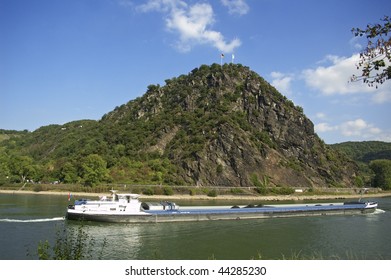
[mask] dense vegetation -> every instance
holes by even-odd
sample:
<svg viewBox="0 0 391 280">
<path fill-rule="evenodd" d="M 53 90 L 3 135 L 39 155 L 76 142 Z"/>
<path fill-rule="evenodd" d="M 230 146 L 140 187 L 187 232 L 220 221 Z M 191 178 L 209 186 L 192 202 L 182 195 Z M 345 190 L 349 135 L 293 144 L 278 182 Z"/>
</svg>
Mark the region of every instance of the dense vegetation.
<svg viewBox="0 0 391 280">
<path fill-rule="evenodd" d="M 336 144 L 330 145 L 335 149 L 339 150 L 347 154 L 351 158 L 356 161 L 364 163 L 368 165 L 370 161 L 378 159 L 387 159 L 391 160 L 391 143 L 384 142 L 378 141 L 366 141 L 362 142 L 347 142 Z"/>
<path fill-rule="evenodd" d="M 344 153 L 357 162 L 359 166 L 363 178 L 365 178 L 365 184 L 368 186 L 373 186 L 388 190 L 391 189 L 391 143 L 376 141 L 367 141 L 363 142 L 348 142 L 331 145 L 332 148 Z"/>
<path fill-rule="evenodd" d="M 27 180 L 36 182 L 57 183 L 79 183 L 93 187 L 99 183 L 116 181 L 125 182 L 159 183 L 163 173 L 167 173 L 166 169 L 169 164 L 163 160 L 157 159 L 136 160 L 126 157 L 120 146 L 109 148 L 98 122 L 86 120 L 69 123 L 64 125 L 53 125 L 42 127 L 35 131 L 19 137 L 12 136 L 2 142 L 0 148 L 0 183 L 13 182 L 23 182 Z"/>
<path fill-rule="evenodd" d="M 210 66 L 203 65 L 186 75 L 166 80 L 164 86 L 149 85 L 144 95 L 118 107 L 103 116 L 101 120 L 81 120 L 59 125 L 44 126 L 33 132 L 0 131 L 0 184 L 34 182 L 80 184 L 91 186 L 106 183 L 167 185 L 179 185 L 252 186 L 261 190 L 260 185 L 291 192 L 291 187 L 332 186 L 360 186 L 362 179 L 356 175 L 356 166 L 346 155 L 325 145 L 314 132 L 312 122 L 303 115 L 303 109 L 295 105 L 256 73 L 241 65 L 227 64 L 222 66 L 214 64 Z"/>
</svg>

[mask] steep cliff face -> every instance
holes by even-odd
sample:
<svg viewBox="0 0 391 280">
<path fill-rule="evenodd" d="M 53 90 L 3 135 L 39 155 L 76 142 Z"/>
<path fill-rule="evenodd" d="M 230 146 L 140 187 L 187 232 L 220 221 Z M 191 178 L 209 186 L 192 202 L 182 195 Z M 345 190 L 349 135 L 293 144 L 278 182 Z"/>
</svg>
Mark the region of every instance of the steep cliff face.
<svg viewBox="0 0 391 280">
<path fill-rule="evenodd" d="M 270 186 L 314 187 L 327 187 L 335 185 L 352 186 L 357 172 L 356 165 L 327 147 L 315 133 L 313 124 L 303 113 L 302 109 L 296 106 L 257 74 L 245 66 L 228 64 L 222 66 L 215 64 L 211 66 L 202 66 L 193 70 L 189 74 L 168 80 L 164 86 L 150 85 L 145 95 L 117 108 L 103 117 L 101 123 L 110 129 L 109 142 L 113 145 L 124 144 L 129 155 L 152 154 L 167 158 L 177 167 L 177 174 L 186 184 L 236 186 L 252 186 L 262 180 Z M 131 132 L 140 134 L 135 141 L 134 135 L 130 139 Z"/>
</svg>

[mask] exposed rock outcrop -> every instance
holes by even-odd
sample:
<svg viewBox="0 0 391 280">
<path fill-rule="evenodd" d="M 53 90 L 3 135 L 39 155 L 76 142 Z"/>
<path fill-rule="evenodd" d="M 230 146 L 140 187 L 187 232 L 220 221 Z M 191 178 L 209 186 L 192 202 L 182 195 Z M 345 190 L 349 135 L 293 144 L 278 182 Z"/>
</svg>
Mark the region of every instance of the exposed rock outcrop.
<svg viewBox="0 0 391 280">
<path fill-rule="evenodd" d="M 146 127 L 139 144 L 125 142 L 125 133 L 117 135 L 117 141 L 131 145 L 141 153 L 157 152 L 160 156 L 168 158 L 177 168 L 177 174 L 186 184 L 236 186 L 252 186 L 263 179 L 271 186 L 312 187 L 353 186 L 357 170 L 356 164 L 327 147 L 315 133 L 313 123 L 303 114 L 303 110 L 295 105 L 257 74 L 247 67 L 232 64 L 220 65 L 215 64 L 211 66 L 202 66 L 193 70 L 189 74 L 168 80 L 164 86 L 149 86 L 145 95 L 122 106 L 104 116 L 101 123 L 112 123 L 120 129 L 132 130 L 136 126 Z"/>
</svg>

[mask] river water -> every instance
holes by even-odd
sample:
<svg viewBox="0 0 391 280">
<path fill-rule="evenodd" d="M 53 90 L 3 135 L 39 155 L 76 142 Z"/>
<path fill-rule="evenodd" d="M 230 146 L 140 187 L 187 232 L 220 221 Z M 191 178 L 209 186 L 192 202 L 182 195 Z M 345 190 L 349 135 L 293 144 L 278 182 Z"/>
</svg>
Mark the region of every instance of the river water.
<svg viewBox="0 0 391 280">
<path fill-rule="evenodd" d="M 233 260 L 260 258 L 265 259 L 367 259 L 391 259 L 391 197 L 376 198 L 379 203 L 379 209 L 373 214 L 345 216 L 297 217 L 253 220 L 189 222 L 158 224 L 113 224 L 88 222 L 82 225 L 83 230 L 95 240 L 97 252 L 101 250 L 104 239 L 108 243 L 103 247 L 102 258 L 107 260 L 116 259 L 130 260 L 134 259 L 197 260 L 215 259 L 224 260 L 228 259 Z M 65 221 L 64 216 L 68 202 L 66 196 L 10 194 L 0 194 L 0 260 L 21 260 L 36 259 L 38 242 L 47 240 L 53 245 L 57 233 L 65 227 L 75 229 L 81 226 L 79 222 Z M 213 201 L 202 203 L 235 205 L 238 201 Z M 177 204 L 193 205 L 201 202 L 184 201 Z"/>
</svg>

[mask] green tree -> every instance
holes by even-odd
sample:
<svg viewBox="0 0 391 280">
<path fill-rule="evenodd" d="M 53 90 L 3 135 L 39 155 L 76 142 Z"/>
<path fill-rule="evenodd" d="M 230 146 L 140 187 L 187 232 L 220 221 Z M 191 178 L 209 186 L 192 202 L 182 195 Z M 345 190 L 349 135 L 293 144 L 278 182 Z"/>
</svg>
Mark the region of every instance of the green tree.
<svg viewBox="0 0 391 280">
<path fill-rule="evenodd" d="M 68 162 L 66 163 L 65 163 L 61 170 L 60 175 L 60 180 L 64 183 L 75 183 L 79 180 L 78 179 L 77 169 L 72 163 Z"/>
<path fill-rule="evenodd" d="M 391 60 L 391 39 L 390 35 L 391 27 L 391 21 L 389 16 L 384 16 L 381 24 L 368 24 L 365 29 L 355 28 L 352 29 L 352 33 L 357 37 L 365 36 L 367 39 L 367 46 L 360 54 L 360 59 L 357 64 L 357 69 L 361 69 L 361 76 L 357 76 L 353 75 L 351 79 L 353 81 L 361 80 L 371 86 L 381 84 L 383 84 L 386 80 L 391 79 L 391 68 L 390 64 Z"/>
<path fill-rule="evenodd" d="M 33 159 L 31 157 L 27 156 L 16 156 L 10 159 L 10 171 L 12 175 L 18 176 L 21 180 L 21 182 L 25 182 L 27 179 L 31 179 L 34 176 L 36 171 L 33 163 Z"/>
<path fill-rule="evenodd" d="M 82 160 L 81 169 L 81 177 L 83 181 L 86 186 L 94 186 L 104 181 L 107 181 L 109 177 L 107 168 L 107 164 L 105 160 L 100 156 L 96 154 L 91 154 L 86 157 Z"/>
<path fill-rule="evenodd" d="M 9 179 L 11 174 L 9 169 L 8 158 L 4 153 L 3 155 L 0 151 L 0 185 L 8 181 Z"/>
<path fill-rule="evenodd" d="M 385 190 L 387 190 L 391 189 L 391 160 L 387 160 L 383 159 L 381 160 L 377 160 L 371 161 L 369 166 L 375 174 L 373 181 L 373 183 L 375 187 L 379 187 Z"/>
</svg>

